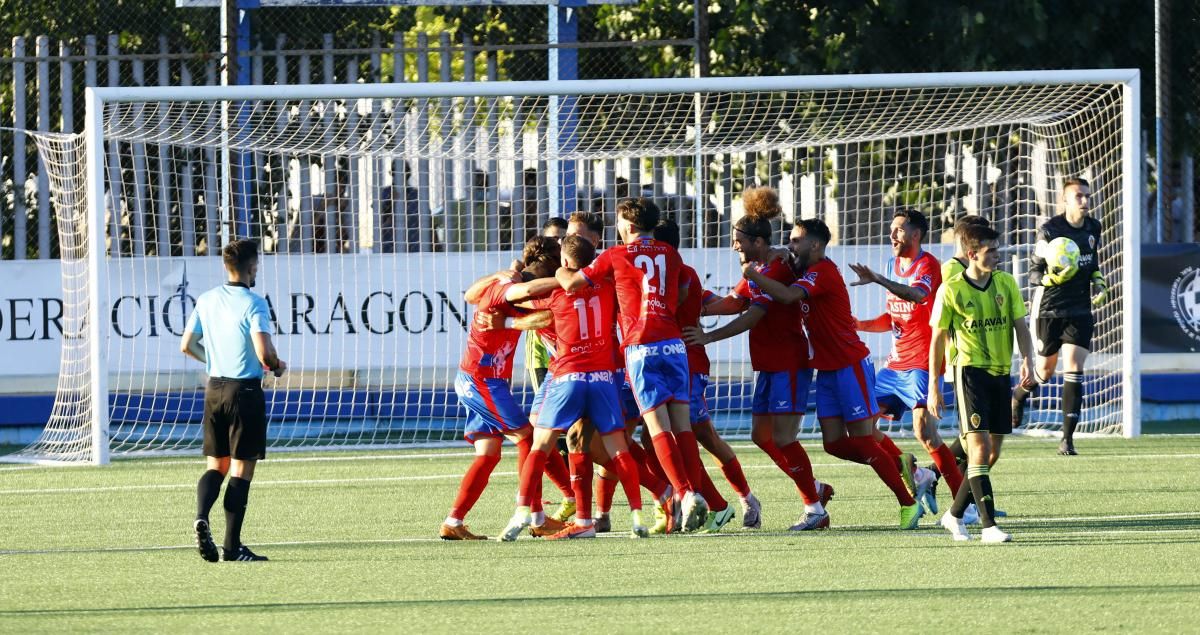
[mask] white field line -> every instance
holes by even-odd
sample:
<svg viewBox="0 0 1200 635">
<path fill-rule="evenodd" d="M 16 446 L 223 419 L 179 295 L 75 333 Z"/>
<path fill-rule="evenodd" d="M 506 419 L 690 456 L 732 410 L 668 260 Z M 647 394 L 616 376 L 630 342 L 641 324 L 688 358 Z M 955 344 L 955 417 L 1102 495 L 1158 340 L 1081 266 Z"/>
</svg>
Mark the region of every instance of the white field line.
<svg viewBox="0 0 1200 635">
<path fill-rule="evenodd" d="M 1161 513 L 1058 517 L 1018 518 L 1005 518 L 1005 526 L 1052 522 L 1123 520 L 1145 520 L 1196 517 L 1200 522 L 1200 512 L 1169 512 Z M 180 550 L 191 550 L 196 548 L 194 544 L 182 545 L 130 546 L 90 548 L 62 548 L 31 550 L 0 550 L 0 556 L 39 555 L 82 553 L 111 553 Z M 387 539 L 349 539 L 264 542 L 255 543 L 255 547 L 287 547 L 304 546 L 433 543 L 444 542 L 438 537 L 399 537 Z M 1189 534 L 1200 532 L 1200 527 L 1184 529 L 1132 529 L 1056 531 L 1049 537 L 1084 535 L 1088 536 L 1136 534 L 1140 535 Z M 734 531 L 717 534 L 677 534 L 664 539 L 717 539 L 795 536 L 791 531 Z M 944 537 L 945 533 L 929 525 L 926 530 L 902 534 L 923 537 Z M 838 525 L 831 532 L 836 535 L 839 529 L 859 530 L 883 528 L 879 525 L 860 524 L 856 525 Z M 603 539 L 631 539 L 625 532 L 613 532 L 597 536 Z M 522 541 L 535 539 L 522 537 Z M 1016 538 L 1019 545 L 1020 533 Z"/>
<path fill-rule="evenodd" d="M 320 486 L 367 483 L 433 481 L 462 478 L 462 473 L 451 474 L 363 477 L 356 478 L 255 480 L 255 487 L 288 486 L 298 485 Z M 34 495 L 65 494 L 190 489 L 196 486 L 194 482 L 179 483 L 53 488 L 29 488 L 0 490 L 0 495 Z M 1086 461 L 1123 459 L 1183 460 L 1200 458 L 1200 454 L 1130 454 L 1126 455 L 1107 455 L 1092 457 L 1076 457 L 1069 459 L 1057 456 L 1033 457 L 1023 457 L 1004 459 L 1004 463 L 1021 462 L 1064 462 L 1077 463 Z M 828 463 L 812 463 L 813 468 L 829 469 L 854 468 L 857 464 L 843 461 Z M 744 470 L 765 470 L 778 469 L 773 463 L 763 464 L 742 465 Z M 493 477 L 517 477 L 517 472 L 502 472 L 492 472 Z M 708 466 L 707 470 L 714 473 L 719 472 L 719 468 Z"/>
</svg>

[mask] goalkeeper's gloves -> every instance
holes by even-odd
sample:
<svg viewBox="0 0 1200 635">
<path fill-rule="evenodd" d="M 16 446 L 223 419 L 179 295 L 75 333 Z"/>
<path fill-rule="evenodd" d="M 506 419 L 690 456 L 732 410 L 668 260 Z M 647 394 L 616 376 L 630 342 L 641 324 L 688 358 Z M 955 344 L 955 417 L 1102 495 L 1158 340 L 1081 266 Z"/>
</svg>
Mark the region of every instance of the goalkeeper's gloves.
<svg viewBox="0 0 1200 635">
<path fill-rule="evenodd" d="M 1074 271 L 1068 269 L 1057 271 L 1058 272 L 1048 272 L 1043 275 L 1041 279 L 1041 285 L 1047 287 L 1060 286 L 1073 276 Z"/>
<path fill-rule="evenodd" d="M 1097 293 L 1093 295 L 1091 301 L 1093 306 L 1100 306 L 1107 300 L 1108 286 L 1102 275 L 1098 270 L 1092 273 L 1092 284 L 1098 289 Z"/>
</svg>

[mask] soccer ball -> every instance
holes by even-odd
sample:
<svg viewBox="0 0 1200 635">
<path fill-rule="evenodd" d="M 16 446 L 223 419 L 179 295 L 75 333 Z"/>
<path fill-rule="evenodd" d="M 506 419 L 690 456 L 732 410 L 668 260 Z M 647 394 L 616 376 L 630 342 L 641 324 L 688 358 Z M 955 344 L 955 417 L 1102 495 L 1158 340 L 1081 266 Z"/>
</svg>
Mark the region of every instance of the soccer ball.
<svg viewBox="0 0 1200 635">
<path fill-rule="evenodd" d="M 1078 261 L 1080 254 L 1079 246 L 1071 239 L 1066 237 L 1058 237 L 1049 242 L 1044 248 L 1043 257 L 1047 263 L 1048 272 L 1067 280 L 1074 276 L 1078 269 Z"/>
</svg>

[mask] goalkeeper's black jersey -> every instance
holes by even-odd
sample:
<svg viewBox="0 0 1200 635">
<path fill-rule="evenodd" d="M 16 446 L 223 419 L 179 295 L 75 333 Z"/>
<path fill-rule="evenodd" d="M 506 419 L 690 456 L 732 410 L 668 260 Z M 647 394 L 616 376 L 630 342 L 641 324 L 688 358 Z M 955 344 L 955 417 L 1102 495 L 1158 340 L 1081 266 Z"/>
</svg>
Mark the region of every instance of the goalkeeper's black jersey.
<svg viewBox="0 0 1200 635">
<path fill-rule="evenodd" d="M 1069 280 L 1059 286 L 1041 287 L 1041 279 L 1047 268 L 1047 263 L 1038 254 L 1038 249 L 1034 250 L 1031 269 L 1031 283 L 1037 291 L 1034 298 L 1036 315 L 1040 317 L 1066 317 L 1091 314 L 1091 281 L 1094 272 L 1098 271 L 1098 250 L 1100 246 L 1101 226 L 1099 221 L 1089 216 L 1085 217 L 1082 227 L 1074 228 L 1061 213 L 1043 223 L 1038 231 L 1038 244 L 1047 243 L 1058 237 L 1067 237 L 1074 241 L 1079 248 L 1078 272 Z"/>
</svg>

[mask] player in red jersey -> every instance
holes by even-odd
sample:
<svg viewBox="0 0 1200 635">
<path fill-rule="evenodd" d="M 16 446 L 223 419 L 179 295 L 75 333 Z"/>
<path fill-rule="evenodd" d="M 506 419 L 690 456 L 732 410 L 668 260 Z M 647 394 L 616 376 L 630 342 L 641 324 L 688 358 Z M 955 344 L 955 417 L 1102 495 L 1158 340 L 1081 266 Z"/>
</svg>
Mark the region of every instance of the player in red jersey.
<svg viewBox="0 0 1200 635">
<path fill-rule="evenodd" d="M 530 444 L 531 429 L 523 411 L 513 398 L 510 385 L 514 352 L 521 332 L 511 329 L 487 330 L 472 322 L 467 344 L 455 382 L 455 391 L 468 413 L 465 437 L 475 448 L 477 456 L 463 478 L 456 500 L 440 531 L 440 536 L 447 540 L 479 540 L 487 537 L 472 534 L 462 522 L 486 487 L 491 473 L 499 462 L 502 442 L 505 436 L 518 445 L 520 465 Z M 523 314 L 514 304 L 554 290 L 557 285 L 550 275 L 559 261 L 558 242 L 537 236 L 526 243 L 522 259 L 526 266 L 521 275 L 530 282 L 517 284 L 496 277 L 477 294 L 478 310 L 496 312 L 511 318 Z"/>
<path fill-rule="evenodd" d="M 777 301 L 787 304 L 799 302 L 804 315 L 813 354 L 811 364 L 817 371 L 816 406 L 825 449 L 833 456 L 870 465 L 881 479 L 894 493 L 900 506 L 900 524 L 903 529 L 915 529 L 922 510 L 906 487 L 895 462 L 873 437 L 878 410 L 874 395 L 875 372 L 869 351 L 855 331 L 846 285 L 835 263 L 824 255 L 831 236 L 829 228 L 819 219 L 797 220 L 791 232 L 789 244 L 793 267 L 799 278 L 789 286 L 762 274 L 750 263 L 743 265 L 743 275 L 758 285 Z"/>
<path fill-rule="evenodd" d="M 593 282 L 611 282 L 616 288 L 628 378 L 663 467 L 682 503 L 685 529 L 696 529 L 706 519 L 707 505 L 694 483 L 699 483 L 702 466 L 690 423 L 686 351 L 675 316 L 680 297 L 682 260 L 674 248 L 650 237 L 661 213 L 651 200 L 640 198 L 619 201 L 617 230 L 624 244 L 607 249 L 582 271 L 559 270 L 557 277 L 564 290 L 573 291 Z"/>
<path fill-rule="evenodd" d="M 547 458 L 560 434 L 582 417 L 586 417 L 600 434 L 607 452 L 612 458 L 609 466 L 618 474 L 632 511 L 632 532 L 635 537 L 647 537 L 650 531 L 642 521 L 637 465 L 629 453 L 614 380 L 614 348 L 617 344 L 608 325 L 615 320 L 615 297 L 611 283 L 597 281 L 571 292 L 558 289 L 546 298 L 532 301 L 532 308 L 552 311 L 557 338 L 557 352 L 553 359 L 544 400 L 537 418 L 532 452 L 521 470 L 516 512 L 501 536 L 504 541 L 514 540 L 531 523 L 531 505 Z M 589 241 L 578 236 L 568 236 L 563 242 L 562 267 L 575 272 L 593 260 L 596 250 Z M 576 521 L 550 538 L 594 538 L 596 533 L 586 506 L 578 508 Z M 590 474 L 580 473 L 575 485 L 577 498 L 586 498 L 590 485 Z"/>
<path fill-rule="evenodd" d="M 945 476 L 954 494 L 963 480 L 954 455 L 939 436 L 937 421 L 928 415 L 926 404 L 930 381 L 935 381 L 940 391 L 941 377 L 928 377 L 928 359 L 932 333 L 930 322 L 935 297 L 942 280 L 940 262 L 921 247 L 928 230 L 928 221 L 920 211 L 902 208 L 895 213 L 889 231 L 894 256 L 889 277 L 861 264 L 849 265 L 860 277 L 851 286 L 875 283 L 886 289 L 886 312 L 872 319 L 858 322 L 860 332 L 892 332 L 892 348 L 886 366 L 876 374 L 875 395 L 883 417 L 898 418 L 908 409 L 912 409 L 914 434 L 932 458 L 940 474 Z M 932 514 L 938 511 L 935 492 L 936 476 L 933 471 L 917 467 L 911 454 L 901 452 L 888 437 L 877 432 L 876 439 L 902 463 L 901 474 L 913 478 L 909 488 Z"/>
<path fill-rule="evenodd" d="M 707 314 L 741 314 L 726 325 L 707 333 L 696 327 L 685 329 L 687 343 L 702 345 L 732 337 L 748 330 L 751 365 L 756 374 L 752 410 L 752 439 L 796 485 L 804 502 L 804 514 L 791 529 L 799 531 L 828 528 L 829 518 L 822 501 L 821 489 L 832 495 L 832 488 L 825 484 L 818 489 L 808 455 L 797 439 L 801 421 L 807 408 L 812 372 L 809 366 L 809 343 L 803 328 L 799 304 L 780 304 L 753 282 L 742 280 L 727 297 L 719 298 L 709 293 L 703 310 Z M 797 279 L 786 262 L 769 257 L 774 234 L 771 221 L 782 213 L 777 192 L 771 188 L 762 187 L 747 189 L 743 195 L 744 214 L 734 225 L 731 243 L 741 262 L 784 285 L 789 285 Z"/>
</svg>

